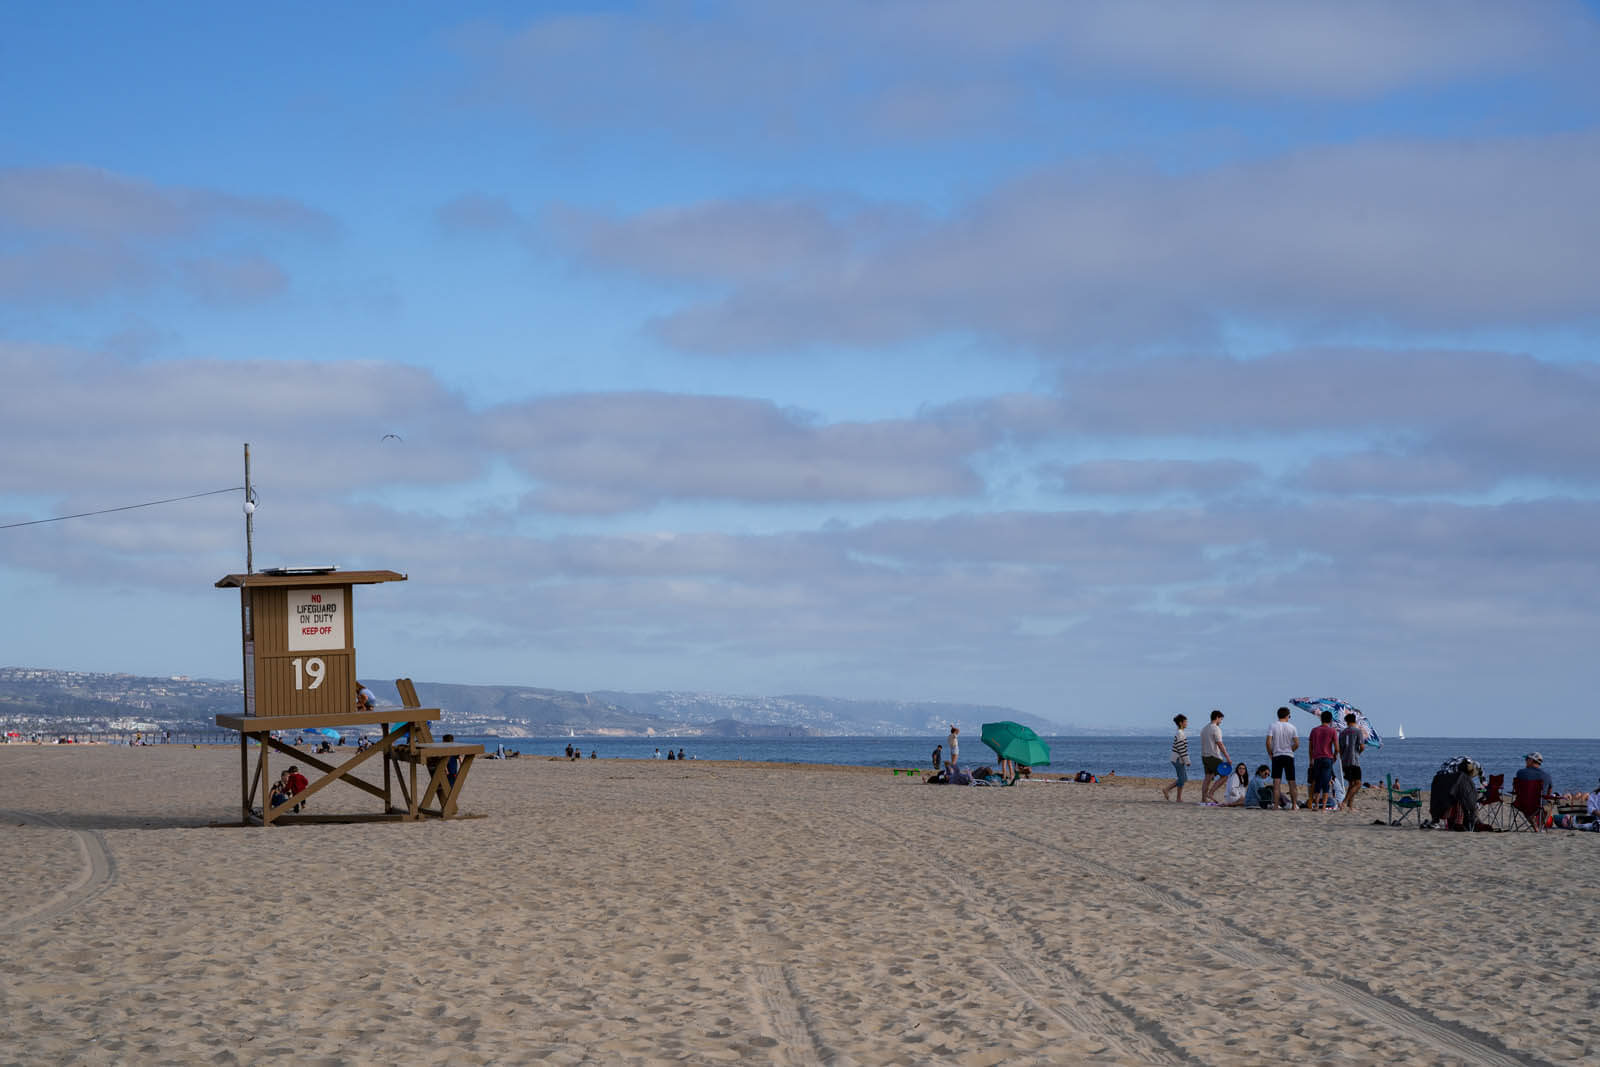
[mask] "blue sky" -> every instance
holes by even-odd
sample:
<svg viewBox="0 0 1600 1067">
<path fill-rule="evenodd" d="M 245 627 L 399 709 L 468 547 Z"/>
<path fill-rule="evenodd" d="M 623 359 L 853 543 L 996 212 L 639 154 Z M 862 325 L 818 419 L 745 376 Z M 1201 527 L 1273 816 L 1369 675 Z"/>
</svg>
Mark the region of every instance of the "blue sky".
<svg viewBox="0 0 1600 1067">
<path fill-rule="evenodd" d="M 410 582 L 364 590 L 357 603 L 359 667 L 367 675 L 569 688 L 679 689 L 1008 704 L 1063 723 L 1144 726 L 1222 706 L 1239 729 L 1292 696 L 1341 696 L 1411 733 L 1585 735 L 1597 596 L 1600 261 L 1600 14 L 1594 4 L 1485 2 L 945 3 L 502 5 L 7 5 L 0 27 L 0 526 L 237 485 L 248 440 L 259 490 L 257 564 L 324 562 L 407 571 Z M 0 532 L 0 662 L 229 678 L 239 670 L 235 604 L 211 582 L 243 566 L 238 498 L 218 497 Z"/>
</svg>

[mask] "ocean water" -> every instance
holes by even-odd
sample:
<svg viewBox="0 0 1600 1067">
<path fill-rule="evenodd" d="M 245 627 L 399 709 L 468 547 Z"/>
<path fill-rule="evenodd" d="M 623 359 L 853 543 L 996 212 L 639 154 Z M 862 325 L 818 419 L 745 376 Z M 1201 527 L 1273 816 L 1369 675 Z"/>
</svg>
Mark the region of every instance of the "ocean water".
<svg viewBox="0 0 1600 1067">
<path fill-rule="evenodd" d="M 506 739 L 457 735 L 457 740 L 482 742 L 491 753 L 501 743 L 526 755 L 560 756 L 569 743 L 600 759 L 649 759 L 658 748 L 664 756 L 669 747 L 695 759 L 929 768 L 932 748 L 946 740 L 942 734 L 923 737 L 837 737 L 761 739 L 711 739 L 695 737 L 614 738 L 598 737 Z M 1369 748 L 1361 760 L 1366 781 L 1380 783 L 1387 774 L 1410 786 L 1427 786 L 1439 765 L 1448 758 L 1465 755 L 1484 766 L 1488 773 L 1511 775 L 1523 766 L 1524 753 L 1539 751 L 1560 792 L 1592 791 L 1600 780 L 1600 739 L 1414 738 L 1401 741 L 1390 738 L 1379 749 Z M 1055 736 L 1043 738 L 1052 750 L 1052 762 L 1043 772 L 1071 774 L 1083 769 L 1098 774 L 1155 777 L 1170 776 L 1170 737 Z M 1264 732 L 1224 735 L 1231 752 L 1253 766 L 1266 760 Z M 967 768 L 995 763 L 992 752 L 981 743 L 975 730 L 961 741 L 962 765 Z M 1191 774 L 1200 775 L 1198 731 L 1190 731 Z M 1304 740 L 1296 764 L 1302 784 L 1308 762 Z M 1303 738 L 1309 728 L 1300 722 Z"/>
</svg>

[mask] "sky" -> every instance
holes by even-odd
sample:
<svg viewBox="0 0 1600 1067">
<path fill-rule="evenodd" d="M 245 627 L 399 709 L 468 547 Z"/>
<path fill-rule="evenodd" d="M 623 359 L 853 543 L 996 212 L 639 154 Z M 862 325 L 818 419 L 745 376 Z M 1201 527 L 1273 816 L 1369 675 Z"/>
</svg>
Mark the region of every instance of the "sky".
<svg viewBox="0 0 1600 1067">
<path fill-rule="evenodd" d="M 356 590 L 358 670 L 439 682 L 992 703 L 1076 726 L 1149 727 L 1221 707 L 1242 731 L 1293 696 L 1337 696 L 1411 735 L 1594 736 L 1593 653 L 1600 627 L 1600 3 L 1344 0 L 701 3 L 59 4 L 23 1 L 0 15 L 0 665 L 227 678 L 240 674 L 237 594 L 213 585 L 246 565 L 241 490 L 56 522 L 40 520 L 242 487 L 245 443 L 256 493 L 254 564 L 397 569 L 410 580 Z"/>
</svg>

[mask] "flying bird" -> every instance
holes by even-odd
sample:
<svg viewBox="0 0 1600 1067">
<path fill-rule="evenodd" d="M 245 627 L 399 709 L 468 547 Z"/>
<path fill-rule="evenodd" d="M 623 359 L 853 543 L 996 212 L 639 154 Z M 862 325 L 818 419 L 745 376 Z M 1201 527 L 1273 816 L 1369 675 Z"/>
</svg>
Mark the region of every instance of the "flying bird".
<svg viewBox="0 0 1600 1067">
<path fill-rule="evenodd" d="M 387 440 L 392 439 L 399 441 L 403 444 L 403 438 L 399 435 L 394 433 L 390 433 L 385 435 L 380 439 L 380 443 Z"/>
</svg>

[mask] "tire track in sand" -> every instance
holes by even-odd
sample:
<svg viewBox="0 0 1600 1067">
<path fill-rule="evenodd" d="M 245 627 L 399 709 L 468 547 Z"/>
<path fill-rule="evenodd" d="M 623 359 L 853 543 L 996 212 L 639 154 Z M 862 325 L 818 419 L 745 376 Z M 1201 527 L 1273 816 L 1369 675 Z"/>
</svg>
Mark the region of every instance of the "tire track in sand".
<svg viewBox="0 0 1600 1067">
<path fill-rule="evenodd" d="M 79 879 L 72 885 L 55 893 L 47 900 L 31 909 L 0 918 L 0 931 L 9 931 L 48 921 L 87 904 L 116 881 L 116 862 L 108 846 L 99 831 L 73 829 L 43 815 L 0 808 L 0 818 L 21 823 L 66 831 L 72 835 L 83 862 Z"/>
<path fill-rule="evenodd" d="M 1375 992 L 1365 983 L 1331 971 L 1290 944 L 1269 937 L 1205 909 L 1200 902 L 1138 876 L 1102 863 L 1088 860 L 1053 843 L 1010 830 L 1007 835 L 1018 842 L 1054 854 L 1089 876 L 1118 879 L 1136 896 L 1166 911 L 1178 913 L 1213 936 L 1198 938 L 1202 950 L 1235 965 L 1273 970 L 1289 958 L 1303 969 L 1305 981 L 1353 1013 L 1392 1030 L 1447 1057 L 1490 1067 L 1519 1067 L 1526 1064 L 1547 1064 L 1544 1060 L 1510 1049 L 1493 1036 L 1440 1017 L 1391 995 Z M 938 817 L 976 827 L 992 835 L 995 827 L 973 820 L 937 812 Z M 1264 949 L 1260 951 L 1238 942 L 1245 938 Z"/>
<path fill-rule="evenodd" d="M 847 1067 L 855 1062 L 831 1049 L 822 1038 L 797 986 L 792 969 L 785 964 L 768 962 L 771 958 L 780 957 L 793 946 L 758 921 L 754 932 L 745 919 L 735 914 L 733 923 L 751 962 L 750 987 L 751 1003 L 777 1045 L 771 1050 L 774 1063 L 808 1067 L 825 1064 Z"/>
<path fill-rule="evenodd" d="M 748 1001 L 764 1036 L 775 1043 L 764 1052 L 770 1062 L 781 1067 L 857 1067 L 855 1060 L 831 1048 L 822 1037 L 813 1014 L 801 992 L 792 968 L 782 961 L 798 948 L 795 943 L 779 934 L 766 919 L 744 915 L 745 899 L 725 882 L 711 886 L 728 903 L 731 926 L 749 964 Z M 730 843 L 726 834 L 703 828 L 705 853 L 712 854 L 729 851 Z"/>
<path fill-rule="evenodd" d="M 1144 1064 L 1176 1064 L 1188 1062 L 1193 1058 L 1155 1022 L 1092 983 L 1085 974 L 1064 961 L 1053 961 L 1049 968 L 1062 977 L 1048 976 L 1041 967 L 1004 947 L 1028 936 L 1028 932 L 1003 914 L 1000 903 L 990 891 L 939 870 L 928 872 L 949 885 L 970 906 L 978 924 L 987 930 L 985 956 L 978 964 L 996 985 L 1069 1030 L 1087 1038 L 1091 1047 L 1073 1049 L 1075 1057 Z M 896 837 L 894 829 L 858 815 L 856 820 Z"/>
</svg>

